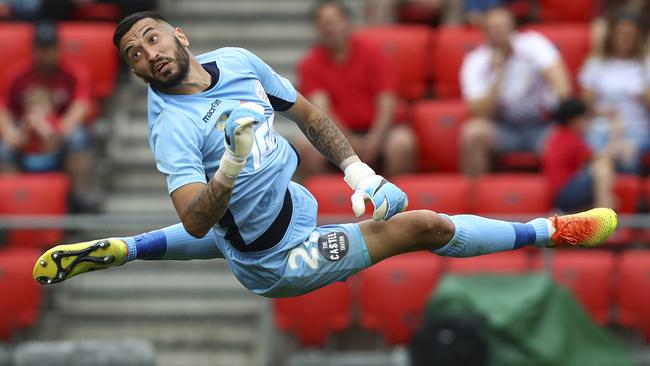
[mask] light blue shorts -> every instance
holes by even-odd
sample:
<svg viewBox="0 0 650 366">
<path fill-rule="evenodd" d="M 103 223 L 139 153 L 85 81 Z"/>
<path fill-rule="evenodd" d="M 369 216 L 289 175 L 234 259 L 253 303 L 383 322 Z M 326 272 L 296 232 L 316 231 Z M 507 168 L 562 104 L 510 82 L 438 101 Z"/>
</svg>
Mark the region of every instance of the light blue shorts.
<svg viewBox="0 0 650 366">
<path fill-rule="evenodd" d="M 370 266 L 371 262 L 365 241 L 357 223 L 316 226 L 317 205 L 312 195 L 303 187 L 292 182 L 289 187 L 293 204 L 293 213 L 291 221 L 282 241 L 272 248 L 263 251 L 242 253 L 223 241 L 217 243 L 234 274 L 245 287 L 257 294 L 268 297 L 289 297 L 301 295 L 338 281 L 344 281 L 349 277 Z"/>
</svg>

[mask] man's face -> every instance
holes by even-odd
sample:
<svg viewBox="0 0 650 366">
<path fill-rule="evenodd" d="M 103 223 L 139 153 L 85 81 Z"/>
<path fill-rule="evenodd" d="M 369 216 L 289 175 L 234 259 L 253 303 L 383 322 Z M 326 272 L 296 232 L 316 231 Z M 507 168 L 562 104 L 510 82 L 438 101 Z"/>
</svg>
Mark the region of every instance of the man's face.
<svg viewBox="0 0 650 366">
<path fill-rule="evenodd" d="M 613 32 L 612 39 L 612 48 L 616 55 L 620 57 L 628 57 L 633 55 L 638 41 L 639 33 L 639 28 L 635 23 L 631 21 L 622 20 L 617 23 L 612 31 Z"/>
<path fill-rule="evenodd" d="M 178 85 L 185 79 L 189 70 L 189 54 L 186 48 L 190 43 L 179 28 L 174 29 L 171 25 L 148 18 L 136 22 L 133 26 L 122 38 L 119 45 L 121 55 L 131 67 L 134 73 L 149 83 L 155 89 L 167 89 Z"/>
<path fill-rule="evenodd" d="M 327 47 L 333 49 L 339 48 L 347 42 L 350 30 L 350 24 L 345 14 L 335 5 L 323 5 L 317 12 L 315 19 L 315 25 L 319 41 Z"/>
<path fill-rule="evenodd" d="M 509 38 L 514 28 L 512 17 L 505 9 L 494 9 L 486 12 L 484 23 L 484 32 L 488 42 L 491 46 L 501 48 L 509 46 Z"/>
</svg>

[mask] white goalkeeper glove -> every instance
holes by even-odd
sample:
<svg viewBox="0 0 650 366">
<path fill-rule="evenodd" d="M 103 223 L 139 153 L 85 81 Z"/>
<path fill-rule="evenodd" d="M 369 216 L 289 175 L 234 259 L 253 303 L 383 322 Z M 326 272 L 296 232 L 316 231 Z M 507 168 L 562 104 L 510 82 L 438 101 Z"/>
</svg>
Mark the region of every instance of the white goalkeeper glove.
<svg viewBox="0 0 650 366">
<path fill-rule="evenodd" d="M 256 103 L 247 102 L 234 109 L 230 114 L 226 122 L 224 130 L 224 141 L 225 151 L 221 159 L 220 165 L 217 173 L 223 176 L 219 179 L 226 184 L 230 184 L 234 185 L 234 181 L 244 168 L 248 157 L 252 149 L 254 137 L 254 125 L 263 121 L 264 117 L 264 108 Z"/>
<path fill-rule="evenodd" d="M 344 179 L 354 191 L 351 198 L 353 211 L 357 217 L 363 215 L 365 211 L 365 201 L 370 199 L 374 207 L 373 220 L 387 220 L 396 214 L 406 209 L 408 205 L 408 200 L 406 194 L 396 186 L 374 172 L 369 166 L 361 162 L 354 162 L 345 169 L 345 175 Z"/>
</svg>

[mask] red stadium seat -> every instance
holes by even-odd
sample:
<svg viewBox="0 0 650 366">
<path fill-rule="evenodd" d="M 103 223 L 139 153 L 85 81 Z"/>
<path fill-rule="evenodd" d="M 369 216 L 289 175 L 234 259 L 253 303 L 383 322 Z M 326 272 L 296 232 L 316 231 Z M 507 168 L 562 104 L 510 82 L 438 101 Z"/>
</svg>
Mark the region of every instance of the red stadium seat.
<svg viewBox="0 0 650 366">
<path fill-rule="evenodd" d="M 72 18 L 76 20 L 87 21 L 104 21 L 115 22 L 119 21 L 122 16 L 121 11 L 116 4 L 92 2 L 82 2 L 77 4 L 74 12 Z"/>
<path fill-rule="evenodd" d="M 618 175 L 614 183 L 614 193 L 617 200 L 617 204 L 616 211 L 620 214 L 633 214 L 637 212 L 638 207 L 642 194 L 642 181 L 637 175 Z M 616 245 L 626 245 L 634 241 L 637 233 L 635 229 L 626 227 L 622 227 L 617 229 L 611 237 L 607 240 L 607 244 Z"/>
<path fill-rule="evenodd" d="M 92 97 L 103 98 L 112 94 L 118 71 L 118 53 L 112 42 L 113 33 L 116 25 L 109 23 L 79 22 L 60 23 L 59 28 L 62 55 L 84 65 L 88 68 L 92 85 Z"/>
<path fill-rule="evenodd" d="M 616 287 L 617 291 L 618 317 L 618 323 L 624 326 L 635 328 L 643 333 L 646 340 L 650 340 L 650 303 L 650 251 L 640 250 L 630 250 L 624 252 L 620 259 L 618 267 L 618 275 Z"/>
<path fill-rule="evenodd" d="M 515 251 L 500 252 L 487 255 L 465 258 L 447 258 L 447 272 L 457 274 L 518 274 L 525 273 L 529 268 L 529 258 L 526 252 L 521 250 L 513 250 Z"/>
<path fill-rule="evenodd" d="M 360 273 L 360 280 L 361 324 L 366 329 L 377 331 L 384 336 L 387 343 L 391 345 L 407 343 L 411 339 L 412 331 L 420 325 L 422 314 L 428 298 L 436 286 L 441 272 L 442 259 L 434 254 L 423 252 L 415 252 L 390 258 Z"/>
<path fill-rule="evenodd" d="M 69 182 L 66 174 L 52 173 L 50 174 L 21 174 L 0 176 L 0 214 L 7 215 L 64 215 L 67 211 L 67 196 L 69 188 Z M 54 228 L 45 230 L 13 230 L 8 233 L 8 244 L 12 246 L 44 246 L 60 242 L 62 238 L 62 231 Z"/>
<path fill-rule="evenodd" d="M 528 27 L 527 29 L 536 31 L 544 35 L 554 44 L 561 54 L 574 83 L 574 85 L 578 85 L 576 81 L 578 73 L 590 51 L 590 30 L 588 24 L 538 24 Z M 573 3 L 564 1 L 567 6 L 576 7 Z"/>
<path fill-rule="evenodd" d="M 33 53 L 32 49 L 33 29 L 32 25 L 28 23 L 20 23 L 0 22 L 0 54 L 4 55 L 0 59 L 0 81 L 3 77 L 3 73 L 10 69 L 14 63 L 23 61 L 32 57 Z"/>
<path fill-rule="evenodd" d="M 395 177 L 392 181 L 408 195 L 409 203 L 409 209 L 427 209 L 449 214 L 458 214 L 470 212 L 471 182 L 467 177 L 462 175 L 448 175 L 422 174 L 420 175 L 407 175 Z"/>
<path fill-rule="evenodd" d="M 587 23 L 592 20 L 592 19 L 595 14 L 597 0 L 575 0 L 571 1 L 561 0 L 540 0 L 540 20 L 543 22 L 582 22 Z"/>
<path fill-rule="evenodd" d="M 459 141 L 462 123 L 468 118 L 468 109 L 462 100 L 449 100 L 447 101 L 434 101 L 418 102 L 414 106 L 411 126 L 417 138 L 420 157 L 419 169 L 449 172 L 457 172 L 459 163 Z"/>
<path fill-rule="evenodd" d="M 331 332 L 344 330 L 349 327 L 351 322 L 350 311 L 350 289 L 347 283 L 339 282 L 299 297 L 274 299 L 275 324 L 280 329 L 292 333 L 303 346 L 323 346 Z"/>
<path fill-rule="evenodd" d="M 498 157 L 497 164 L 498 169 L 504 171 L 523 171 L 532 172 L 540 170 L 540 158 L 538 154 L 531 152 L 512 152 L 510 153 L 504 153 Z"/>
<path fill-rule="evenodd" d="M 436 33 L 434 39 L 433 54 L 431 60 L 431 65 L 434 77 L 434 87 L 436 96 L 440 98 L 459 98 L 461 95 L 460 82 L 460 72 L 465 54 L 479 46 L 483 42 L 484 38 L 480 31 L 472 28 L 450 27 L 441 27 Z"/>
<path fill-rule="evenodd" d="M 388 57 L 393 69 L 398 76 L 399 84 L 399 93 L 402 98 L 411 100 L 424 97 L 428 80 L 427 68 L 431 36 L 430 30 L 427 26 L 407 25 L 400 26 L 368 27 L 358 29 L 357 33 L 360 37 L 371 40 L 379 45 Z"/>
<path fill-rule="evenodd" d="M 41 286 L 32 279 L 32 269 L 34 264 L 41 254 L 39 250 L 28 248 L 7 248 L 0 251 L 0 271 L 4 272 L 5 276 L 0 278 L 2 293 L 11 296 L 2 296 L 0 302 L 8 302 L 11 316 L 11 323 L 12 327 L 27 327 L 35 324 L 38 318 L 39 309 L 41 300 Z"/>
<path fill-rule="evenodd" d="M 352 191 L 341 175 L 321 175 L 319 176 L 313 176 L 309 177 L 305 180 L 304 185 L 314 196 L 318 204 L 318 214 L 333 215 L 352 215 L 351 197 Z"/>
<path fill-rule="evenodd" d="M 609 313 L 613 297 L 613 280 L 615 273 L 615 262 L 613 254 L 606 251 L 566 250 L 555 252 L 551 262 L 551 272 L 555 280 L 572 291 L 577 299 L 596 322 L 603 325 L 609 321 Z"/>
<path fill-rule="evenodd" d="M 514 215 L 518 214 L 535 215 L 545 214 L 550 211 L 551 206 L 544 177 L 540 175 L 522 174 L 498 174 L 494 175 L 485 175 L 477 179 L 474 212 L 487 215 Z"/>
</svg>

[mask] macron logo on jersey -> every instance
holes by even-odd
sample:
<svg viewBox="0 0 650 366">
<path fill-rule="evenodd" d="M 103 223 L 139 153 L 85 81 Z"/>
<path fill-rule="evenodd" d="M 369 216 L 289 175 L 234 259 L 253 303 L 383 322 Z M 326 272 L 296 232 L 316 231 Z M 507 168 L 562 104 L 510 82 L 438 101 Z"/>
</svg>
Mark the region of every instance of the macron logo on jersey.
<svg viewBox="0 0 650 366">
<path fill-rule="evenodd" d="M 202 119 L 205 123 L 209 122 L 209 120 L 212 116 L 216 110 L 216 109 L 221 103 L 222 102 L 218 99 L 216 99 L 210 104 L 210 108 L 208 111 L 204 116 Z"/>
</svg>

